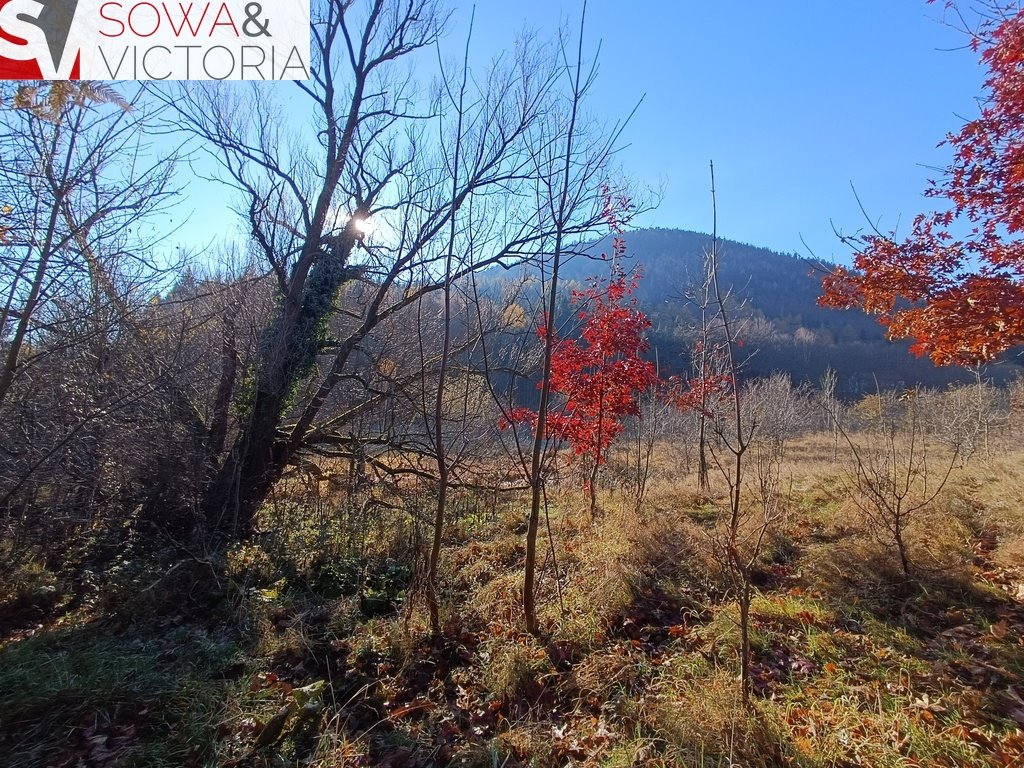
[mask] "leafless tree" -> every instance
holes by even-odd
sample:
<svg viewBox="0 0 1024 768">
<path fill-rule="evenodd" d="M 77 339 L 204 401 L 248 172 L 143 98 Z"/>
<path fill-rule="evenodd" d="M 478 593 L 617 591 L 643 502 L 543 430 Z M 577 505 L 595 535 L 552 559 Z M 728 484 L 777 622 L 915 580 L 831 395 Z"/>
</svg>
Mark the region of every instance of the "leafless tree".
<svg viewBox="0 0 1024 768">
<path fill-rule="evenodd" d="M 782 456 L 787 442 L 809 430 L 814 416 L 813 406 L 803 390 L 794 388 L 789 373 L 776 372 L 767 377 L 749 382 L 743 389 L 741 395 L 744 416 L 747 422 L 756 426 L 756 436 L 769 450 Z"/>
<path fill-rule="evenodd" d="M 452 148 L 451 167 L 451 206 L 446 253 L 444 257 L 442 296 L 442 330 L 432 424 L 428 424 L 428 433 L 432 433 L 433 446 L 437 469 L 437 495 L 431 544 L 428 558 L 426 589 L 432 632 L 437 633 L 441 629 L 437 591 L 437 579 L 448 499 L 450 467 L 446 441 L 445 416 L 446 387 L 448 383 L 449 357 L 452 350 L 452 277 L 458 234 L 458 195 L 465 133 L 478 127 L 466 122 L 473 117 L 467 114 L 467 89 L 469 77 L 469 45 L 472 34 L 472 20 L 461 67 L 461 78 L 454 83 L 444 77 L 442 97 L 454 111 L 454 133 L 449 137 L 442 122 L 441 145 L 449 144 Z"/>
<path fill-rule="evenodd" d="M 100 96 L 89 89 L 70 91 L 59 85 L 22 86 L 11 100 L 15 106 L 0 107 L 0 132 L 6 137 L 0 149 L 0 195 L 5 213 L 6 243 L 0 263 L 2 361 L 0 365 L 0 405 L 8 395 L 16 379 L 54 347 L 44 350 L 33 342 L 37 335 L 61 323 L 70 330 L 72 323 L 59 315 L 61 299 L 88 291 L 110 305 L 116 319 L 130 322 L 131 300 L 118 294 L 117 277 L 129 269 L 141 278 L 160 274 L 147 259 L 150 244 L 138 236 L 143 221 L 165 207 L 174 192 L 170 183 L 174 159 L 146 153 L 142 129 L 149 116 L 143 109 L 99 103 Z M 103 325 L 81 330 L 67 344 L 83 341 L 83 334 L 102 332 Z M 141 102 L 145 91 L 141 88 L 132 101 Z"/>
<path fill-rule="evenodd" d="M 922 417 L 922 393 L 918 390 L 910 390 L 899 396 L 894 393 L 880 393 L 861 402 L 874 403 L 877 409 L 872 413 L 862 408 L 863 427 L 855 434 L 839 425 L 840 433 L 851 452 L 851 467 L 848 473 L 850 496 L 864 517 L 870 531 L 880 543 L 896 550 L 903 576 L 907 581 L 913 577 L 913 565 L 906 532 L 918 514 L 935 500 L 945 487 L 958 458 L 957 446 L 952 445 L 946 456 L 937 455 L 929 444 Z"/>
<path fill-rule="evenodd" d="M 351 378 L 375 330 L 429 293 L 440 292 L 473 271 L 522 259 L 550 226 L 525 204 L 535 189 L 529 151 L 537 151 L 535 125 L 546 112 L 554 81 L 529 39 L 500 61 L 482 82 L 478 98 L 458 109 L 458 98 L 423 103 L 410 79 L 400 75 L 402 62 L 426 54 L 438 40 L 447 18 L 433 0 L 343 2 L 323 0 L 315 8 L 313 76 L 288 109 L 308 109 L 310 124 L 292 129 L 265 89 L 249 94 L 223 87 L 190 89 L 175 100 L 183 121 L 215 153 L 230 181 L 241 193 L 252 236 L 277 287 L 279 310 L 264 330 L 253 385 L 242 404 L 248 415 L 207 493 L 206 512 L 221 529 L 242 536 L 251 531 L 257 507 L 286 466 L 318 441 L 345 442 L 346 425 L 380 401 L 374 394 L 341 398 L 339 385 Z M 466 231 L 461 213 L 469 204 L 498 218 L 490 238 L 478 238 L 472 251 L 462 250 Z M 440 147 L 429 128 L 435 119 L 445 121 L 446 140 Z M 335 314 L 344 320 L 331 338 L 329 318 Z"/>
<path fill-rule="evenodd" d="M 768 450 L 754 440 L 759 431 L 758 413 L 745 409 L 737 378 L 741 366 L 737 358 L 738 341 L 733 318 L 727 304 L 727 293 L 720 284 L 717 232 L 717 206 L 713 163 L 711 169 L 711 188 L 713 217 L 712 240 L 707 261 L 713 298 L 724 340 L 721 349 L 729 384 L 726 401 L 729 406 L 712 422 L 718 447 L 710 447 L 712 458 L 726 484 L 729 497 L 722 534 L 717 541 L 719 551 L 731 576 L 739 608 L 741 691 L 744 703 L 749 703 L 751 684 L 750 610 L 754 587 L 753 582 L 754 570 L 769 532 L 781 519 L 782 510 L 779 495 L 780 446 L 776 443 Z M 757 481 L 752 493 L 749 487 L 748 451 L 755 446 Z"/>
<path fill-rule="evenodd" d="M 712 284 L 717 265 L 711 262 L 712 257 L 717 259 L 716 244 L 713 244 L 711 253 L 705 255 L 704 266 L 704 279 L 694 292 L 692 299 L 699 313 L 699 337 L 694 352 L 693 368 L 697 381 L 701 383 L 701 399 L 697 410 L 698 428 L 698 484 L 701 490 L 710 490 L 708 451 L 708 426 L 712 405 L 708 388 L 702 385 L 713 375 L 713 368 L 716 361 L 713 354 L 715 348 L 712 337 L 712 324 L 716 314 L 711 311 L 712 293 Z"/>
<path fill-rule="evenodd" d="M 838 461 L 839 445 L 842 422 L 842 405 L 836 394 L 837 390 L 838 378 L 835 370 L 830 367 L 825 370 L 820 381 L 818 395 L 822 404 L 823 411 L 826 415 L 826 425 L 833 438 L 832 461 Z M 828 415 L 834 413 L 834 418 Z"/>
<path fill-rule="evenodd" d="M 614 150 L 621 132 L 619 125 L 611 131 L 601 131 L 587 121 L 583 112 L 584 102 L 596 79 L 596 66 L 585 64 L 583 48 L 586 10 L 584 3 L 575 50 L 570 53 L 568 37 L 561 40 L 561 76 L 566 85 L 564 101 L 559 110 L 552 110 L 533 138 L 532 161 L 536 176 L 536 199 L 547 236 L 541 249 L 544 305 L 542 326 L 539 403 L 527 471 L 531 500 L 527 525 L 523 593 L 526 630 L 535 635 L 539 633 L 536 605 L 537 545 L 541 508 L 545 494 L 545 480 L 552 444 L 547 433 L 547 419 L 551 402 L 551 367 L 556 336 L 560 270 L 565 260 L 580 253 L 580 241 L 583 236 L 594 236 L 606 223 L 608 189 L 600 189 L 607 181 Z"/>
<path fill-rule="evenodd" d="M 182 347 L 168 343 L 188 333 L 151 302 L 166 287 L 170 270 L 157 264 L 152 251 L 160 236 L 152 221 L 172 199 L 173 153 L 160 156 L 146 145 L 155 111 L 142 87 L 125 99 L 105 86 L 87 83 L 23 83 L 7 94 L 0 112 L 0 206 L 5 212 L 6 242 L 0 249 L 0 424 L 0 507 L 12 515 L 34 514 L 41 536 L 53 526 L 99 524 L 96 511 L 104 506 L 123 507 L 142 493 L 138 480 L 151 458 L 165 454 L 165 438 L 201 439 L 202 419 L 189 395 Z M 184 433 L 171 438 L 159 423 L 138 417 L 146 411 L 165 411 Z M 112 461 L 111 449 L 122 449 L 121 461 Z"/>
<path fill-rule="evenodd" d="M 630 443 L 625 449 L 626 483 L 633 501 L 635 511 L 639 512 L 647 496 L 648 487 L 652 472 L 652 464 L 658 440 L 662 436 L 671 407 L 656 388 L 652 387 L 640 395 L 639 402 L 639 411 L 632 424 L 632 431 Z"/>
</svg>

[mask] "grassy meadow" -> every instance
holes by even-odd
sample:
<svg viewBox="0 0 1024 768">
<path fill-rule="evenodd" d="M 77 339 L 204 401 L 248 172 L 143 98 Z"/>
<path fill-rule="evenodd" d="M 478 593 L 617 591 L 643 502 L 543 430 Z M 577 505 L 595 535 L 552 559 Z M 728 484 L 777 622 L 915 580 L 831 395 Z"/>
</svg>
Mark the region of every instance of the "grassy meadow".
<svg viewBox="0 0 1024 768">
<path fill-rule="evenodd" d="M 754 570 L 751 612 L 751 704 L 744 707 L 739 690 L 737 604 L 717 539 L 726 490 L 713 467 L 710 491 L 699 491 L 687 450 L 668 443 L 656 445 L 646 497 L 639 509 L 610 461 L 600 495 L 601 516 L 590 520 L 587 499 L 570 473 L 549 493 L 540 584 L 542 637 L 523 633 L 520 602 L 525 501 L 518 491 L 459 491 L 447 529 L 441 570 L 443 633 L 432 637 L 418 586 L 430 493 L 417 485 L 347 494 L 325 471 L 288 477 L 261 512 L 259 536 L 219 558 L 209 552 L 156 559 L 122 548 L 100 572 L 78 562 L 75 580 L 31 560 L 5 570 L 0 614 L 0 752 L 8 766 L 482 766 L 1024 766 L 1024 452 L 1007 433 L 955 466 L 940 493 L 908 521 L 907 541 L 914 572 L 905 579 L 893 549 L 854 501 L 856 486 L 848 448 L 819 433 L 788 442 L 779 474 L 782 514 L 768 532 Z"/>
</svg>

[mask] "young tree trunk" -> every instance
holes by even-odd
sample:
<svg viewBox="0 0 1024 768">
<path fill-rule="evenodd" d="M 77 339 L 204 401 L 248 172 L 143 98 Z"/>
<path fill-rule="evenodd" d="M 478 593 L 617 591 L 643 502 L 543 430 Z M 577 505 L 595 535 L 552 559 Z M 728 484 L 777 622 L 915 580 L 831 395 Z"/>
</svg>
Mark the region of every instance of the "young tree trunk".
<svg viewBox="0 0 1024 768">
<path fill-rule="evenodd" d="M 441 631 L 437 578 L 446 516 L 450 470 L 444 431 L 444 397 L 447 380 L 452 331 L 452 304 L 451 299 L 453 259 L 456 242 L 460 172 L 469 63 L 469 51 L 475 10 L 471 16 L 462 65 L 462 78 L 455 107 L 457 116 L 452 172 L 450 223 L 446 253 L 442 294 L 443 304 L 443 320 L 442 343 L 435 396 L 433 420 L 434 448 L 438 487 L 431 547 L 428 560 L 427 587 L 427 601 L 432 633 L 436 635 Z"/>
<path fill-rule="evenodd" d="M 706 491 L 710 490 L 709 471 L 709 465 L 707 455 L 707 418 L 706 413 L 702 411 L 699 417 L 699 438 L 698 461 L 698 485 L 701 490 Z"/>
<path fill-rule="evenodd" d="M 905 523 L 901 512 L 897 511 L 894 516 L 894 521 L 893 532 L 902 571 L 905 580 L 909 582 L 912 576 L 910 560 L 908 551 L 904 536 Z"/>
<path fill-rule="evenodd" d="M 600 406 L 598 414 L 598 426 L 596 438 L 596 449 L 592 458 L 593 464 L 591 468 L 588 486 L 589 494 L 589 512 L 591 523 L 595 521 L 598 514 L 598 505 L 597 500 L 598 484 L 602 454 L 602 445 L 604 437 L 604 422 L 605 418 L 604 407 L 604 395 L 602 391 L 600 399 Z"/>
<path fill-rule="evenodd" d="M 724 335 L 725 359 L 730 380 L 733 427 L 730 440 L 723 440 L 732 458 L 731 466 L 724 470 L 730 493 L 729 498 L 730 504 L 726 548 L 727 561 L 735 580 L 739 582 L 738 595 L 741 641 L 740 645 L 741 693 L 744 705 L 748 705 L 750 697 L 749 664 L 750 660 L 749 614 L 752 591 L 751 571 L 770 518 L 766 514 L 760 537 L 751 551 L 742 551 L 744 515 L 742 499 L 745 470 L 745 455 L 753 436 L 753 426 L 745 432 L 737 377 L 738 366 L 733 348 L 735 338 L 718 274 L 717 233 L 717 208 L 713 162 L 710 169 L 713 219 L 711 252 L 709 258 L 711 282 Z"/>
<path fill-rule="evenodd" d="M 556 237 L 547 307 L 545 311 L 545 327 L 540 401 L 536 429 L 532 446 L 530 466 L 531 503 L 528 521 L 524 567 L 523 602 L 526 630 L 534 636 L 539 634 L 535 600 L 537 557 L 537 542 L 541 506 L 544 490 L 543 462 L 546 437 L 547 414 L 551 390 L 551 361 L 554 344 L 554 321 L 562 246 L 562 233 L 560 229 Z"/>
<path fill-rule="evenodd" d="M 236 319 L 241 307 L 241 297 L 231 299 L 223 314 L 224 327 L 221 352 L 221 373 L 212 408 L 212 417 L 208 435 L 210 456 L 214 459 L 223 451 L 227 434 L 232 399 L 238 375 L 239 363 L 236 328 Z"/>
<path fill-rule="evenodd" d="M 539 523 L 545 481 L 544 472 L 547 418 L 551 394 L 552 357 L 555 343 L 555 316 L 559 275 L 569 223 L 576 201 L 572 199 L 573 169 L 576 156 L 577 122 L 583 96 L 589 85 L 583 78 L 583 32 L 586 14 L 586 5 L 584 2 L 575 61 L 570 72 L 571 86 L 569 118 L 565 138 L 563 162 L 555 188 L 557 197 L 550 201 L 554 215 L 554 247 L 552 255 L 550 280 L 547 287 L 540 398 L 537 422 L 530 456 L 529 475 L 531 498 L 526 537 L 526 549 L 524 565 L 523 604 L 526 629 L 531 634 L 538 635 L 540 630 L 537 618 L 535 598 Z"/>
<path fill-rule="evenodd" d="M 710 260 L 718 258 L 715 252 L 716 244 L 713 240 L 712 252 L 706 260 L 705 269 L 707 273 L 698 297 L 701 318 L 700 333 L 701 333 L 697 375 L 702 387 L 699 417 L 698 452 L 698 487 L 705 492 L 710 490 L 707 432 L 709 405 L 709 397 L 706 384 L 709 373 L 708 357 L 711 340 L 711 322 L 708 317 L 708 309 L 711 299 L 710 291 L 717 263 Z"/>
<path fill-rule="evenodd" d="M 740 655 L 741 677 L 741 687 L 744 703 L 748 703 L 751 688 L 750 673 L 751 650 L 750 635 L 750 612 L 752 593 L 752 587 L 749 573 L 745 573 L 742 580 L 740 600 L 740 620 L 741 642 Z"/>
<path fill-rule="evenodd" d="M 30 250 L 38 250 L 37 262 L 30 284 L 28 294 L 21 307 L 16 325 L 9 342 L 7 354 L 0 371 L 0 405 L 2 405 L 18 370 L 22 347 L 41 299 L 42 289 L 56 245 L 58 220 L 68 192 L 69 178 L 73 166 L 78 132 L 84 120 L 85 108 L 80 108 L 72 116 L 72 122 L 67 129 L 69 136 L 65 145 L 63 121 L 58 121 L 50 134 L 47 149 L 48 163 L 58 165 L 49 167 L 43 177 L 49 181 L 53 197 L 44 228 L 44 233 L 41 243 L 31 243 Z M 6 306 L 11 307 L 17 289 L 18 281 L 14 279 Z M 0 325 L 0 331 L 7 330 Z"/>
</svg>

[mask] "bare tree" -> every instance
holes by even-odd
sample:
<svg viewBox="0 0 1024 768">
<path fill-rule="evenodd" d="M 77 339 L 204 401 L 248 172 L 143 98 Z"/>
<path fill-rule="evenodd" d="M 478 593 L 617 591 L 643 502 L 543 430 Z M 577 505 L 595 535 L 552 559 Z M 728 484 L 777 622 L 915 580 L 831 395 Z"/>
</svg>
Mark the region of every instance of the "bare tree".
<svg viewBox="0 0 1024 768">
<path fill-rule="evenodd" d="M 744 703 L 750 702 L 750 610 L 753 594 L 754 569 L 769 531 L 781 519 L 781 506 L 779 502 L 779 470 L 782 445 L 776 444 L 766 451 L 758 448 L 756 459 L 757 483 L 752 495 L 749 489 L 748 451 L 754 445 L 759 426 L 756 413 L 746 413 L 737 380 L 740 365 L 737 359 L 737 337 L 733 320 L 727 305 L 727 295 L 720 284 L 717 232 L 717 206 L 713 162 L 710 170 L 713 218 L 712 241 L 707 261 L 714 303 L 723 335 L 722 354 L 729 383 L 727 409 L 714 422 L 714 430 L 722 451 L 711 449 L 712 457 L 727 485 L 728 505 L 720 549 L 732 579 L 739 608 L 741 691 Z"/>
<path fill-rule="evenodd" d="M 264 330 L 251 393 L 236 393 L 247 416 L 207 494 L 206 509 L 212 523 L 235 536 L 251 532 L 255 511 L 285 467 L 309 447 L 327 439 L 337 446 L 347 439 L 346 425 L 380 402 L 378 394 L 339 390 L 340 383 L 355 384 L 354 373 L 375 330 L 429 293 L 441 291 L 474 270 L 522 259 L 548 226 L 523 204 L 534 178 L 527 150 L 553 84 L 529 41 L 498 62 L 479 98 L 460 111 L 451 99 L 423 105 L 411 80 L 400 75 L 399 65 L 436 44 L 446 19 L 434 0 L 340 2 L 322 0 L 313 15 L 314 60 L 312 81 L 300 84 L 296 103 L 308 107 L 311 125 L 289 133 L 268 92 L 257 89 L 243 102 L 239 92 L 223 87 L 189 89 L 175 101 L 185 124 L 216 154 L 231 184 L 241 192 L 252 236 L 277 287 L 279 310 Z M 500 226 L 489 239 L 477 238 L 475 249 L 459 254 L 465 231 L 457 218 L 469 203 L 497 215 Z M 441 147 L 430 134 L 431 117 L 446 120 L 452 130 Z M 336 315 L 345 321 L 332 327 L 329 319 Z"/>
<path fill-rule="evenodd" d="M 627 483 L 633 502 L 635 511 L 639 512 L 647 496 L 649 482 L 652 472 L 652 463 L 658 439 L 664 433 L 666 421 L 672 408 L 661 395 L 657 387 L 651 387 L 639 397 L 639 412 L 633 421 L 630 445 L 625 450 L 625 459 Z"/>
<path fill-rule="evenodd" d="M 712 323 L 715 316 L 711 310 L 712 286 L 718 265 L 710 260 L 717 257 L 716 244 L 712 243 L 712 249 L 704 258 L 704 278 L 693 294 L 692 299 L 699 313 L 699 338 L 695 347 L 693 365 L 695 375 L 701 387 L 701 394 L 699 406 L 697 410 L 698 426 L 698 487 L 705 491 L 710 489 L 708 454 L 708 424 L 712 405 L 708 388 L 703 385 L 713 374 L 712 369 L 716 360 L 713 355 Z"/>
<path fill-rule="evenodd" d="M 467 116 L 466 103 L 469 72 L 469 48 L 472 32 L 472 19 L 462 63 L 461 80 L 455 90 L 449 81 L 444 79 L 444 93 L 455 112 L 454 136 L 448 137 L 443 129 L 440 139 L 443 146 L 450 137 L 453 150 L 451 161 L 451 209 L 446 253 L 444 257 L 442 335 L 437 376 L 432 428 L 433 446 L 437 468 L 437 495 L 432 538 L 427 567 L 427 600 L 432 631 L 436 634 L 441 629 L 437 593 L 437 578 L 448 498 L 450 469 L 445 436 L 445 393 L 452 342 L 452 278 L 454 254 L 458 232 L 458 197 L 464 135 L 467 129 L 466 120 Z"/>
<path fill-rule="evenodd" d="M 144 87 L 130 95 L 131 104 L 106 86 L 88 83 L 20 84 L 0 111 L 0 207 L 5 211 L 6 243 L 0 251 L 0 506 L 11 515 L 29 515 L 39 536 L 65 525 L 66 544 L 76 526 L 102 527 L 101 508 L 119 511 L 144 497 L 143 477 L 156 457 L 172 454 L 170 442 L 202 440 L 203 420 L 189 394 L 186 357 L 177 344 L 192 326 L 178 324 L 153 305 L 173 270 L 159 264 L 152 251 L 161 234 L 152 221 L 172 200 L 173 153 L 160 156 L 146 145 L 155 111 Z M 146 412 L 166 412 L 181 433 L 141 417 Z M 110 449 L 121 449 L 120 462 L 110 462 Z"/>
<path fill-rule="evenodd" d="M 935 500 L 945 487 L 958 458 L 958 445 L 951 445 L 947 456 L 938 458 L 928 444 L 921 413 L 922 396 L 920 390 L 910 390 L 897 397 L 895 393 L 878 393 L 868 401 L 877 404 L 876 412 L 861 414 L 868 421 L 862 430 L 854 434 L 841 426 L 837 427 L 850 450 L 852 461 L 848 482 L 852 500 L 863 515 L 869 530 L 881 544 L 895 548 L 904 579 L 909 580 L 913 577 L 913 565 L 906 532 L 918 514 Z M 836 417 L 829 411 L 830 418 L 838 425 Z"/>
<path fill-rule="evenodd" d="M 840 434 L 842 421 L 841 412 L 842 405 L 837 396 L 837 390 L 838 378 L 835 370 L 830 367 L 823 373 L 819 386 L 819 396 L 826 416 L 827 426 L 833 436 L 833 447 L 832 458 L 834 462 L 838 460 Z M 834 414 L 835 418 L 828 416 L 828 414 Z"/>
<path fill-rule="evenodd" d="M 757 424 L 757 438 L 772 451 L 782 456 L 787 442 L 809 430 L 812 422 L 813 408 L 803 389 L 794 388 L 789 373 L 777 372 L 767 377 L 749 382 L 743 389 L 742 398 L 744 415 L 748 423 Z"/>
<path fill-rule="evenodd" d="M 541 254 L 544 277 L 539 404 L 526 473 L 531 497 L 526 536 L 526 553 L 524 567 L 523 600 L 526 630 L 535 636 L 540 632 L 536 607 L 537 546 L 541 508 L 545 495 L 545 480 L 552 447 L 547 430 L 547 422 L 551 400 L 551 367 L 557 329 L 556 309 L 558 304 L 560 271 L 565 260 L 580 253 L 579 242 L 583 235 L 593 236 L 606 221 L 609 190 L 600 186 L 606 182 L 614 149 L 622 129 L 617 126 L 612 132 L 603 132 L 588 124 L 582 111 L 585 99 L 596 78 L 596 65 L 585 66 L 583 49 L 586 7 L 584 3 L 575 50 L 570 54 L 567 39 L 561 41 L 562 78 L 567 83 L 564 109 L 551 112 L 543 131 L 534 137 L 532 157 L 537 179 L 536 196 L 548 236 Z"/>
<path fill-rule="evenodd" d="M 0 131 L 5 137 L 0 153 L 0 197 L 4 204 L 7 246 L 0 261 L 2 363 L 0 367 L 0 405 L 6 398 L 16 378 L 41 358 L 42 349 L 32 350 L 34 336 L 42 330 L 41 314 L 60 304 L 61 297 L 88 290 L 113 304 L 112 310 L 127 321 L 132 307 L 117 293 L 116 274 L 128 268 L 151 277 L 157 272 L 147 260 L 147 244 L 131 232 L 147 217 L 163 209 L 174 192 L 170 185 L 174 158 L 147 156 L 141 132 L 149 116 L 142 108 L 129 109 L 126 104 L 104 105 L 114 98 L 87 86 L 73 91 L 57 83 L 51 86 L 22 86 L 13 99 L 14 107 L 0 109 Z M 80 330 L 76 340 L 101 329 Z M 141 102 L 144 88 L 132 100 Z"/>
</svg>

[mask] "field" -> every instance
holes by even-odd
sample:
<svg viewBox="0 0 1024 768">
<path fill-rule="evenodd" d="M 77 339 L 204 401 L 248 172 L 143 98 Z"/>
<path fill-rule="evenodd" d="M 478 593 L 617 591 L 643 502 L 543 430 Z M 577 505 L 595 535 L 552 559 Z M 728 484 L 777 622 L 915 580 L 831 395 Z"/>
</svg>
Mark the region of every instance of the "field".
<svg viewBox="0 0 1024 768">
<path fill-rule="evenodd" d="M 914 575 L 905 579 L 892 547 L 872 533 L 851 498 L 853 477 L 830 435 L 793 440 L 781 469 L 784 513 L 770 532 L 755 569 L 751 619 L 751 704 L 743 706 L 739 685 L 737 609 L 727 569 L 714 542 L 725 490 L 700 493 L 677 445 L 658 445 L 648 498 L 638 511 L 622 491 L 603 489 L 600 516 L 591 521 L 583 492 L 568 480 L 550 498 L 540 591 L 542 638 L 522 632 L 523 501 L 513 493 L 459 495 L 445 543 L 442 571 L 444 632 L 432 638 L 417 587 L 417 518 L 372 502 L 355 505 L 328 482 L 286 482 L 264 511 L 259 538 L 229 552 L 223 564 L 202 556 L 157 562 L 125 550 L 99 574 L 82 565 L 74 583 L 40 566 L 24 565 L 6 577 L 0 657 L 0 747 L 13 766 L 644 766 L 1024 766 L 1024 454 L 1007 439 L 956 467 L 939 496 L 914 516 L 907 533 Z"/>
</svg>

